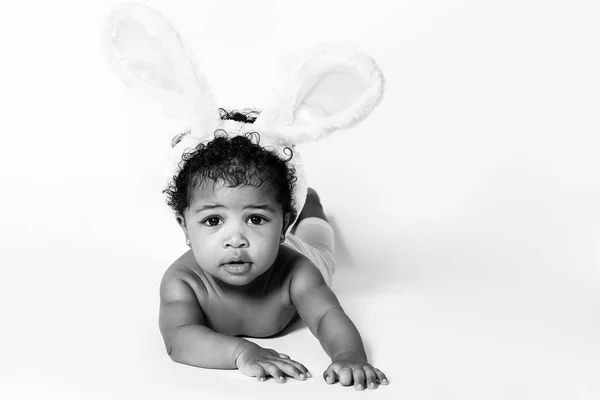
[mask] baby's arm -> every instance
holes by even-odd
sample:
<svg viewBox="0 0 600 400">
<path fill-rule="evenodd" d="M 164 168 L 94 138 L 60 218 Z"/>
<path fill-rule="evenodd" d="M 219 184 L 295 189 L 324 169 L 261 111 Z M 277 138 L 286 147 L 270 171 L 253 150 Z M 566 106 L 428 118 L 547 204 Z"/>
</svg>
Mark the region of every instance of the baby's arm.
<svg viewBox="0 0 600 400">
<path fill-rule="evenodd" d="M 198 367 L 218 369 L 238 369 L 244 374 L 255 377 L 260 381 L 264 381 L 267 376 L 272 376 L 279 382 L 285 382 L 284 373 L 302 381 L 311 376 L 307 369 L 301 364 L 271 349 L 265 349 L 248 340 L 219 333 L 205 326 L 205 318 L 195 293 L 187 282 L 174 274 L 167 272 L 161 284 L 160 293 L 161 297 L 159 323 L 160 329 L 169 355 L 173 361 Z"/>
<path fill-rule="evenodd" d="M 160 304 L 159 325 L 168 353 L 172 360 L 181 363 L 205 368 L 228 369 L 235 369 L 236 349 L 248 341 L 218 333 L 205 326 L 205 319 L 195 294 L 191 287 L 183 279 L 173 276 L 166 275 L 161 284 L 160 294 L 161 300 Z"/>
<path fill-rule="evenodd" d="M 361 390 L 367 387 L 374 389 L 377 385 L 377 381 L 387 385 L 386 376 L 379 370 L 368 364 L 365 350 L 359 332 L 342 308 L 336 296 L 327 285 L 318 269 L 309 261 L 305 259 L 300 259 L 291 281 L 290 288 L 291 298 L 300 315 L 311 331 L 319 340 L 326 353 L 331 357 L 332 363 L 324 373 L 324 379 L 329 383 L 334 383 L 338 378 L 342 385 L 346 386 L 354 383 L 356 389 Z"/>
</svg>

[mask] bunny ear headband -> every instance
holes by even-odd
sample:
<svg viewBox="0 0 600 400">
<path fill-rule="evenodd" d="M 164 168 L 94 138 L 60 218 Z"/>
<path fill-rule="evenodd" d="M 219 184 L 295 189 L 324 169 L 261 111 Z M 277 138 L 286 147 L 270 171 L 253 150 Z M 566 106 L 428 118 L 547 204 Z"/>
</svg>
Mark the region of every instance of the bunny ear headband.
<svg viewBox="0 0 600 400">
<path fill-rule="evenodd" d="M 384 86 L 383 75 L 373 60 L 362 51 L 341 45 L 320 47 L 298 62 L 278 91 L 252 124 L 221 120 L 213 95 L 200 67 L 195 62 L 176 31 L 157 11 L 137 3 L 121 3 L 107 18 L 104 32 L 105 50 L 111 64 L 125 84 L 133 91 L 151 101 L 165 113 L 185 124 L 186 132 L 173 140 L 173 161 L 178 165 L 184 152 L 212 139 L 216 129 L 223 129 L 230 135 L 240 135 L 250 132 L 258 132 L 261 136 L 261 145 L 274 147 L 285 160 L 290 157 L 284 150 L 305 142 L 318 140 L 336 131 L 357 125 L 369 115 L 381 100 Z M 298 215 L 305 203 L 307 188 L 305 172 L 298 151 L 294 149 L 291 162 L 296 170 L 297 179 L 294 197 L 295 207 Z"/>
</svg>

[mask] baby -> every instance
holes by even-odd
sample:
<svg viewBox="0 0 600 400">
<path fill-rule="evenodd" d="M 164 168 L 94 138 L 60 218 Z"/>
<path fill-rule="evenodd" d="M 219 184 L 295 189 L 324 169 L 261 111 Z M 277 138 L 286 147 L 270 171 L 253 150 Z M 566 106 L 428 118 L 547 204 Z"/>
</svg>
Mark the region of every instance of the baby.
<svg viewBox="0 0 600 400">
<path fill-rule="evenodd" d="M 280 332 L 298 317 L 303 320 L 331 358 L 331 363 L 322 376 L 329 385 L 338 381 L 344 386 L 353 385 L 356 390 L 375 389 L 380 384 L 388 384 L 385 374 L 368 363 L 361 337 L 329 286 L 334 267 L 333 254 L 333 231 L 328 223 L 316 192 L 310 188 L 306 201 L 291 234 L 285 234 L 297 217 L 293 207 L 294 169 L 274 153 L 253 141 L 254 135 L 230 137 L 216 134 L 213 140 L 184 154 L 180 172 L 175 176 L 166 190 L 168 204 L 173 207 L 190 249 L 171 265 L 165 273 L 160 286 L 160 328 L 169 356 L 176 362 L 204 368 L 236 369 L 263 382 L 270 376 L 279 382 L 285 382 L 287 375 L 301 381 L 312 376 L 304 365 L 279 352 L 259 346 L 243 337 L 269 337 Z"/>
</svg>

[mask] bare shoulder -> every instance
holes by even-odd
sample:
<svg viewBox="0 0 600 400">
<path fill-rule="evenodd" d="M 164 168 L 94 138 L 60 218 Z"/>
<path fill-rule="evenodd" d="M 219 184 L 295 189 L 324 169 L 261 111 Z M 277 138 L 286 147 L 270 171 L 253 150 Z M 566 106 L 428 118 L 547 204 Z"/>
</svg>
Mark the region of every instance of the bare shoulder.
<svg viewBox="0 0 600 400">
<path fill-rule="evenodd" d="M 198 273 L 198 269 L 192 252 L 189 250 L 176 260 L 165 272 L 162 278 L 160 288 L 160 293 L 161 303 L 166 302 L 189 302 L 193 300 L 199 301 L 206 296 L 207 291 L 206 286 Z"/>
<path fill-rule="evenodd" d="M 303 284 L 317 283 L 318 279 L 321 274 L 317 267 L 305 256 L 294 249 L 285 246 L 281 246 L 277 264 L 275 270 L 280 275 L 281 285 L 283 287 L 291 289 L 292 285 Z"/>
<path fill-rule="evenodd" d="M 323 286 L 328 287 L 320 271 L 310 259 L 303 255 L 298 253 L 298 255 L 294 258 L 290 264 L 290 291 L 295 291 L 295 292 L 308 290 L 314 287 L 321 287 Z"/>
<path fill-rule="evenodd" d="M 327 284 L 321 272 L 313 262 L 305 256 L 300 254 L 291 264 L 290 269 L 290 276 L 289 293 L 291 301 L 302 314 L 302 308 L 308 307 L 314 309 L 321 309 L 339 305 L 337 298 L 331 289 Z"/>
<path fill-rule="evenodd" d="M 205 325 L 205 317 L 202 308 L 203 299 L 205 298 L 206 289 L 202 281 L 194 272 L 192 261 L 196 263 L 190 250 L 189 254 L 185 254 L 173 263 L 164 274 L 160 286 L 160 295 L 159 328 L 167 346 L 167 351 L 171 352 L 168 345 L 170 338 L 177 330 L 181 326 L 198 324 Z"/>
</svg>

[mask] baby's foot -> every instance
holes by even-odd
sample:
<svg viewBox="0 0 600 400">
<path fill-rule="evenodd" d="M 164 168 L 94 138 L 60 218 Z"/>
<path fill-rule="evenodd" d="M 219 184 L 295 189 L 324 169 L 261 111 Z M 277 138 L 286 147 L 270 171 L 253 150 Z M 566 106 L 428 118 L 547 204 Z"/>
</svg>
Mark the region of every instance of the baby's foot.
<svg viewBox="0 0 600 400">
<path fill-rule="evenodd" d="M 307 194 L 306 201 L 302 210 L 296 221 L 295 225 L 292 230 L 292 233 L 295 233 L 296 228 L 301 221 L 306 218 L 315 217 L 328 221 L 327 217 L 326 217 L 319 197 L 317 193 L 314 189 L 309 187 L 307 190 Z"/>
</svg>

